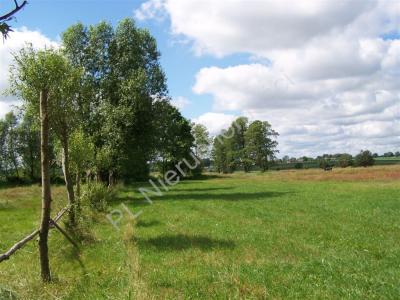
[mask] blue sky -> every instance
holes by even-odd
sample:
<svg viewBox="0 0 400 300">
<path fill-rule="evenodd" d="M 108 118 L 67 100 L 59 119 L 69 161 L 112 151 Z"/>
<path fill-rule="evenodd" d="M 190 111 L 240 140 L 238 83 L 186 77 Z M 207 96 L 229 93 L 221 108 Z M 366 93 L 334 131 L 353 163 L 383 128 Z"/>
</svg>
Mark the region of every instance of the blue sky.
<svg viewBox="0 0 400 300">
<path fill-rule="evenodd" d="M 170 95 L 180 106 L 184 116 L 207 126 L 212 136 L 228 125 L 236 116 L 243 115 L 252 120 L 258 119 L 268 121 L 280 133 L 279 144 L 281 155 L 301 156 L 345 152 L 356 153 L 363 149 L 381 153 L 400 150 L 400 2 L 396 0 L 341 1 L 325 0 L 294 1 L 290 0 L 162 0 L 125 1 L 97 0 L 76 1 L 59 0 L 31 0 L 12 24 L 16 30 L 6 42 L 0 46 L 0 67 L 7 69 L 12 60 L 10 52 L 15 51 L 26 42 L 31 42 L 39 48 L 54 41 L 58 42 L 60 34 L 69 26 L 77 22 L 89 25 L 105 20 L 115 25 L 123 18 L 134 17 L 139 27 L 147 27 L 156 38 L 161 55 L 161 62 L 167 76 Z M 19 100 L 4 97 L 0 98 L 0 116 Z M 13 0 L 0 0 L 0 11 L 12 8 Z M 7 87 L 7 71 L 0 74 L 0 90 Z"/>
<path fill-rule="evenodd" d="M 98 1 L 90 0 L 81 1 L 51 0 L 30 0 L 25 9 L 19 13 L 12 25 L 16 27 L 26 26 L 29 30 L 37 30 L 46 36 L 54 40 L 59 40 L 62 32 L 69 26 L 77 22 L 81 22 L 86 25 L 95 24 L 103 20 L 108 21 L 115 26 L 121 19 L 129 17 L 133 18 L 135 9 L 139 8 L 142 2 L 138 1 L 102 0 Z M 218 63 L 223 66 L 235 63 L 243 59 L 239 56 L 230 57 L 223 60 L 213 58 L 209 56 L 205 57 L 196 57 L 188 46 L 173 41 L 169 35 L 169 31 L 168 21 L 160 22 L 137 21 L 138 26 L 148 28 L 157 40 L 159 49 L 162 54 L 161 59 L 162 65 L 167 75 L 170 94 L 173 98 L 182 97 L 189 99 L 190 104 L 182 109 L 183 114 L 189 118 L 194 118 L 201 114 L 210 110 L 212 105 L 212 101 L 210 96 L 202 96 L 194 95 L 191 89 L 194 84 L 195 74 L 200 68 Z M 0 8 L 7 7 L 12 7 L 13 3 L 9 0 L 0 0 Z"/>
</svg>

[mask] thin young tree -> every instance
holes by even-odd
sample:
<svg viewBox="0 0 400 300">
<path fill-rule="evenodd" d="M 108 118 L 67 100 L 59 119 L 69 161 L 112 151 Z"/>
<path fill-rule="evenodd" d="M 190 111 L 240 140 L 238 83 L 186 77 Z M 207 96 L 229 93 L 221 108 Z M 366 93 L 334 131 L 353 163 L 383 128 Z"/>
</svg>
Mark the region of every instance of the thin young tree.
<svg viewBox="0 0 400 300">
<path fill-rule="evenodd" d="M 62 92 L 60 91 L 68 77 L 65 66 L 65 60 L 57 51 L 52 49 L 36 51 L 30 45 L 20 51 L 15 57 L 15 62 L 11 69 L 11 92 L 15 95 L 20 97 L 24 102 L 24 108 L 35 114 L 40 120 L 41 142 L 41 164 L 42 186 L 42 209 L 40 225 L 39 242 L 41 273 L 42 280 L 45 282 L 51 281 L 51 277 L 49 260 L 48 237 L 52 198 L 51 193 L 49 163 L 50 159 L 49 142 L 50 130 L 52 127 L 52 119 L 57 116 L 56 112 L 63 108 L 59 106 L 60 103 L 57 98 Z"/>
</svg>

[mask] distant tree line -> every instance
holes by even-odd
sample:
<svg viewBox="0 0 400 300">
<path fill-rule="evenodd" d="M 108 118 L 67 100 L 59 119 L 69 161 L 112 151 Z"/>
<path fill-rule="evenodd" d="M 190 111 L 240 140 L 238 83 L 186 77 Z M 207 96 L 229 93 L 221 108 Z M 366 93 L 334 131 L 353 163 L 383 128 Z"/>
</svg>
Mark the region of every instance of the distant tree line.
<svg viewBox="0 0 400 300">
<path fill-rule="evenodd" d="M 386 164 L 390 162 L 390 160 L 385 160 L 385 158 L 394 158 L 398 157 L 400 162 L 400 152 L 389 152 L 379 155 L 368 150 L 361 150 L 357 155 L 353 155 L 346 153 L 329 154 L 325 154 L 318 156 L 314 158 L 305 156 L 297 158 L 293 157 L 285 156 L 280 159 L 275 160 L 274 169 L 285 168 L 290 168 L 301 169 L 304 168 L 314 168 L 339 167 L 344 168 L 348 167 L 367 166 L 371 166 L 375 164 Z M 397 161 L 393 160 L 393 164 Z"/>
</svg>

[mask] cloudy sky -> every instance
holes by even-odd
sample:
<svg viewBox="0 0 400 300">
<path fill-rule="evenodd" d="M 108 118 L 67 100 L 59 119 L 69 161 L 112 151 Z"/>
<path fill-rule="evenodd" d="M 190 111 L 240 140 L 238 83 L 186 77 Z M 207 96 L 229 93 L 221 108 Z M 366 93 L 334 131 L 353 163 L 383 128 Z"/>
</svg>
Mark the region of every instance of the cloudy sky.
<svg viewBox="0 0 400 300">
<path fill-rule="evenodd" d="M 293 1 L 287 0 L 189 0 L 101 1 L 32 0 L 12 25 L 17 29 L 6 42 L 0 44 L 0 90 L 7 88 L 7 70 L 12 58 L 10 53 L 28 41 L 39 47 L 58 43 L 60 34 L 67 27 L 79 20 L 88 25 L 105 19 L 114 24 L 124 17 L 135 17 L 139 26 L 148 28 L 157 39 L 162 55 L 162 64 L 167 74 L 170 93 L 176 106 L 180 108 L 185 116 L 208 127 L 212 134 L 229 125 L 236 116 L 243 115 L 253 119 L 268 120 L 280 134 L 279 138 L 281 155 L 295 156 L 342 152 L 356 153 L 363 148 L 375 152 L 400 151 L 400 0 L 373 1 L 365 0 L 342 1 L 314 0 Z M 0 116 L 18 103 L 17 99 L 0 96 Z M 0 0 L 0 11 L 12 6 L 12 0 Z"/>
</svg>

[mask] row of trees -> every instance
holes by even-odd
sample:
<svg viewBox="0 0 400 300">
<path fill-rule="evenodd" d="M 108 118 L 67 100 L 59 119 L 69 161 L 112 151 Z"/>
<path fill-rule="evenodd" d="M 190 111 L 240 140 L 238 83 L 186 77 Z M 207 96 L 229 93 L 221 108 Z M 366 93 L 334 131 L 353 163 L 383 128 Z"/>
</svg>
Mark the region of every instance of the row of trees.
<svg viewBox="0 0 400 300">
<path fill-rule="evenodd" d="M 154 38 L 145 30 L 136 28 L 132 19 L 125 19 L 114 30 L 109 24 L 104 22 L 94 26 L 86 27 L 80 24 L 70 27 L 62 36 L 62 45 L 61 50 L 36 51 L 30 47 L 23 49 L 16 57 L 16 62 L 12 70 L 12 93 L 25 100 L 23 111 L 18 117 L 11 113 L 0 123 L 1 153 L 5 154 L 0 162 L 0 174 L 4 177 L 20 176 L 24 174 L 33 180 L 38 178 L 39 136 L 38 115 L 38 94 L 43 88 L 54 99 L 48 104 L 52 114 L 50 148 L 56 162 L 57 148 L 64 152 L 59 161 L 70 164 L 71 136 L 78 136 L 85 140 L 85 144 L 91 153 L 86 155 L 90 163 L 84 164 L 85 173 L 100 180 L 107 180 L 111 183 L 118 177 L 128 180 L 147 180 L 152 160 L 161 172 L 175 162 L 188 157 L 194 144 L 191 125 L 169 101 L 165 77 L 159 63 L 159 54 Z M 57 167 L 56 163 L 50 165 Z"/>
<path fill-rule="evenodd" d="M 277 159 L 275 162 L 275 167 L 278 168 L 281 166 L 285 167 L 287 165 L 293 165 L 294 168 L 301 169 L 305 167 L 318 167 L 322 168 L 331 167 L 340 167 L 344 168 L 352 166 L 370 166 L 375 164 L 375 160 L 378 156 L 377 154 L 373 154 L 368 150 L 361 150 L 358 154 L 354 156 L 350 154 L 346 153 L 328 154 L 324 154 L 315 158 L 309 157 L 304 156 L 299 158 L 290 158 L 287 156 L 285 156 L 281 159 Z"/>
<path fill-rule="evenodd" d="M 278 144 L 276 140 L 278 133 L 274 131 L 269 123 L 257 120 L 250 123 L 248 119 L 244 117 L 238 117 L 231 125 L 228 129 L 222 131 L 222 133 L 215 138 L 213 142 L 212 153 L 212 158 L 215 169 L 219 172 L 227 173 L 232 172 L 238 169 L 242 169 L 247 172 L 251 170 L 251 168 L 255 166 L 264 171 L 268 169 L 278 150 L 276 149 Z"/>
<path fill-rule="evenodd" d="M 360 153 L 353 157 L 351 154 L 344 153 L 330 158 L 323 157 L 318 159 L 321 168 L 337 166 L 338 167 L 344 168 L 352 166 L 358 166 L 365 167 L 374 165 L 375 162 L 373 154 L 368 150 L 361 150 Z"/>
<path fill-rule="evenodd" d="M 26 114 L 19 120 L 15 114 L 11 112 L 9 112 L 2 121 L 0 118 L 0 181 L 5 180 L 12 182 L 20 181 L 21 178 L 27 178 L 33 181 L 39 180 L 40 172 L 40 132 L 33 117 L 28 114 Z"/>
</svg>

